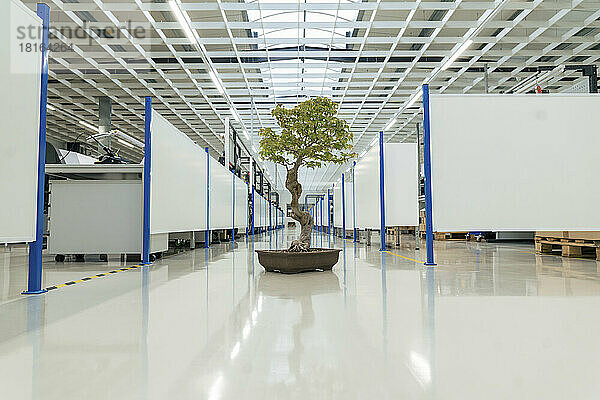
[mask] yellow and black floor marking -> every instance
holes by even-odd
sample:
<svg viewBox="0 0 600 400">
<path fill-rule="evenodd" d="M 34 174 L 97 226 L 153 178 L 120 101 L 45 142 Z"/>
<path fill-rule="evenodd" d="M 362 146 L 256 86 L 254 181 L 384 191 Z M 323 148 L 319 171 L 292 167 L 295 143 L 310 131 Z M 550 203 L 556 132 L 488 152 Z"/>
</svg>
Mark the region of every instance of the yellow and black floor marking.
<svg viewBox="0 0 600 400">
<path fill-rule="evenodd" d="M 133 265 L 135 266 L 126 267 L 110 271 L 103 273 L 97 274 L 93 276 L 80 279 L 53 286 L 47 287 L 46 290 L 49 291 L 60 288 L 95 279 L 103 277 L 121 272 L 139 268 L 143 265 Z"/>
</svg>

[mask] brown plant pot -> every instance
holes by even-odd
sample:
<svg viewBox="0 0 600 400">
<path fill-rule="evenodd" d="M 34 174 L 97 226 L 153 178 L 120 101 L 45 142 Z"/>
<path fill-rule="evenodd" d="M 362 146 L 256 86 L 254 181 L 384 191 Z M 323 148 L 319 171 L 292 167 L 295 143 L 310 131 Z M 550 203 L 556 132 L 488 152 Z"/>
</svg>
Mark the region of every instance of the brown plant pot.
<svg viewBox="0 0 600 400">
<path fill-rule="evenodd" d="M 332 269 L 334 265 L 338 262 L 340 249 L 318 248 L 314 248 L 307 252 L 290 252 L 286 250 L 255 250 L 258 254 L 259 262 L 267 272 L 278 272 L 288 274 L 318 270 L 327 271 Z"/>
</svg>

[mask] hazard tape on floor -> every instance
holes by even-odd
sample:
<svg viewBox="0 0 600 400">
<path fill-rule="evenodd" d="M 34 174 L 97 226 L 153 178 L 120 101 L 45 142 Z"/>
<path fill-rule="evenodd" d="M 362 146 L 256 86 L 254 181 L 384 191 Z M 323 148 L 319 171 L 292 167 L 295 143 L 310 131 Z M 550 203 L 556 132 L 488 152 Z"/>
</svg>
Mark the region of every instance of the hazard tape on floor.
<svg viewBox="0 0 600 400">
<path fill-rule="evenodd" d="M 53 286 L 47 287 L 46 290 L 49 291 L 57 289 L 88 281 L 95 279 L 100 278 L 118 273 L 135 269 L 142 267 L 142 265 L 133 265 L 135 266 L 125 267 L 102 273 L 76 280 L 71 281 L 61 284 Z"/>
</svg>

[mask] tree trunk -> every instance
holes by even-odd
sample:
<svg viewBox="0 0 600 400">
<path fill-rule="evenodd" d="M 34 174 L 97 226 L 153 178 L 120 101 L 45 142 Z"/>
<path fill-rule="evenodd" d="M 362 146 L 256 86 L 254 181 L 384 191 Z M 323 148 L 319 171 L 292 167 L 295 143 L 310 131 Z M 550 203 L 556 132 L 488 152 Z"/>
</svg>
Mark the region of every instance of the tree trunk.
<svg viewBox="0 0 600 400">
<path fill-rule="evenodd" d="M 301 211 L 299 205 L 299 200 L 302 193 L 302 187 L 298 180 L 298 170 L 301 162 L 300 158 L 292 168 L 287 170 L 286 186 L 292 197 L 291 205 L 292 213 L 292 218 L 300 223 L 301 227 L 301 233 L 299 239 L 293 241 L 288 251 L 293 251 L 297 252 L 302 251 L 309 251 L 311 244 L 311 235 L 313 224 L 313 219 L 310 213 Z"/>
</svg>

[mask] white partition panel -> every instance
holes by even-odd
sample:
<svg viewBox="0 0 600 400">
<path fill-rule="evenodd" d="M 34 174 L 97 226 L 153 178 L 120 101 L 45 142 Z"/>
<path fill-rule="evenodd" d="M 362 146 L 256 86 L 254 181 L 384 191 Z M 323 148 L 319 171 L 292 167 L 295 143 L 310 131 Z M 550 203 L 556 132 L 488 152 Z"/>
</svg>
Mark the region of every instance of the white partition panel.
<svg viewBox="0 0 600 400">
<path fill-rule="evenodd" d="M 596 95 L 431 95 L 431 131 L 433 210 L 433 224 L 436 231 L 490 230 L 499 231 L 572 230 L 600 230 L 600 214 L 596 211 L 600 200 L 600 193 L 595 182 L 600 173 L 600 136 L 597 131 L 600 124 L 600 96 Z"/>
<path fill-rule="evenodd" d="M 269 216 L 270 202 L 266 199 L 264 200 L 265 204 L 265 226 L 267 226 L 267 228 L 270 224 Z"/>
<path fill-rule="evenodd" d="M 257 193 L 259 192 L 255 192 L 254 197 L 254 226 L 257 227 L 261 227 L 262 221 L 262 201 L 261 203 L 262 197 Z"/>
<path fill-rule="evenodd" d="M 206 198 L 207 178 L 206 161 L 208 157 L 204 150 L 196 144 L 186 135 L 178 130 L 157 112 L 153 110 L 151 128 L 152 138 L 151 179 L 151 233 L 160 233 L 205 230 L 207 209 Z"/>
<path fill-rule="evenodd" d="M 26 42 L 17 40 L 16 36 L 18 27 L 42 27 L 42 20 L 19 1 L 1 1 L 0 10 L 0 26 L 2 30 L 0 37 L 0 71 L 3 93 L 0 99 L 0 243 L 31 242 L 35 240 L 35 230 L 37 207 L 37 190 L 40 94 L 41 76 L 41 53 L 35 50 L 30 52 L 21 51 L 18 46 Z"/>
<path fill-rule="evenodd" d="M 353 214 L 353 203 L 352 182 L 346 182 L 345 191 L 346 214 L 346 229 L 352 231 L 354 223 Z"/>
<path fill-rule="evenodd" d="M 263 203 L 263 226 L 266 227 L 267 227 L 269 223 L 269 219 L 268 208 L 269 205 L 266 199 L 264 198 L 262 199 Z"/>
<path fill-rule="evenodd" d="M 260 203 L 261 198 L 259 194 L 255 192 L 255 198 L 254 211 L 255 215 L 254 224 L 255 227 L 260 227 L 261 225 L 261 201 Z"/>
<path fill-rule="evenodd" d="M 341 183 L 337 182 L 334 186 L 332 192 L 333 198 L 334 216 L 333 221 L 335 227 L 342 227 L 342 213 L 341 190 Z"/>
<path fill-rule="evenodd" d="M 262 225 L 263 227 L 267 227 L 268 225 L 268 203 L 264 197 L 262 199 Z"/>
<path fill-rule="evenodd" d="M 235 177 L 235 228 L 246 228 L 248 224 L 248 187 L 244 181 L 237 177 Z"/>
<path fill-rule="evenodd" d="M 324 213 L 323 212 L 323 204 L 322 200 L 319 200 L 317 204 L 318 209 L 317 210 L 317 225 L 322 226 L 324 222 L 324 218 L 322 217 Z"/>
<path fill-rule="evenodd" d="M 210 213 L 209 227 L 211 230 L 216 229 L 231 229 L 232 225 L 233 205 L 233 196 L 232 173 L 229 171 L 215 159 L 210 156 L 210 197 L 209 201 Z"/>
<path fill-rule="evenodd" d="M 418 226 L 418 177 L 417 148 L 416 144 L 394 143 L 387 143 L 384 148 L 386 226 Z M 380 199 L 379 146 L 373 146 L 357 164 L 355 170 L 356 213 L 357 228 L 380 229 Z"/>
<path fill-rule="evenodd" d="M 344 190 L 345 206 L 345 224 L 346 230 L 353 230 L 352 195 L 352 183 L 346 181 Z M 334 193 L 334 221 L 335 227 L 341 228 L 343 226 L 342 211 L 343 210 L 342 205 L 341 181 L 336 183 L 333 191 Z"/>
</svg>

